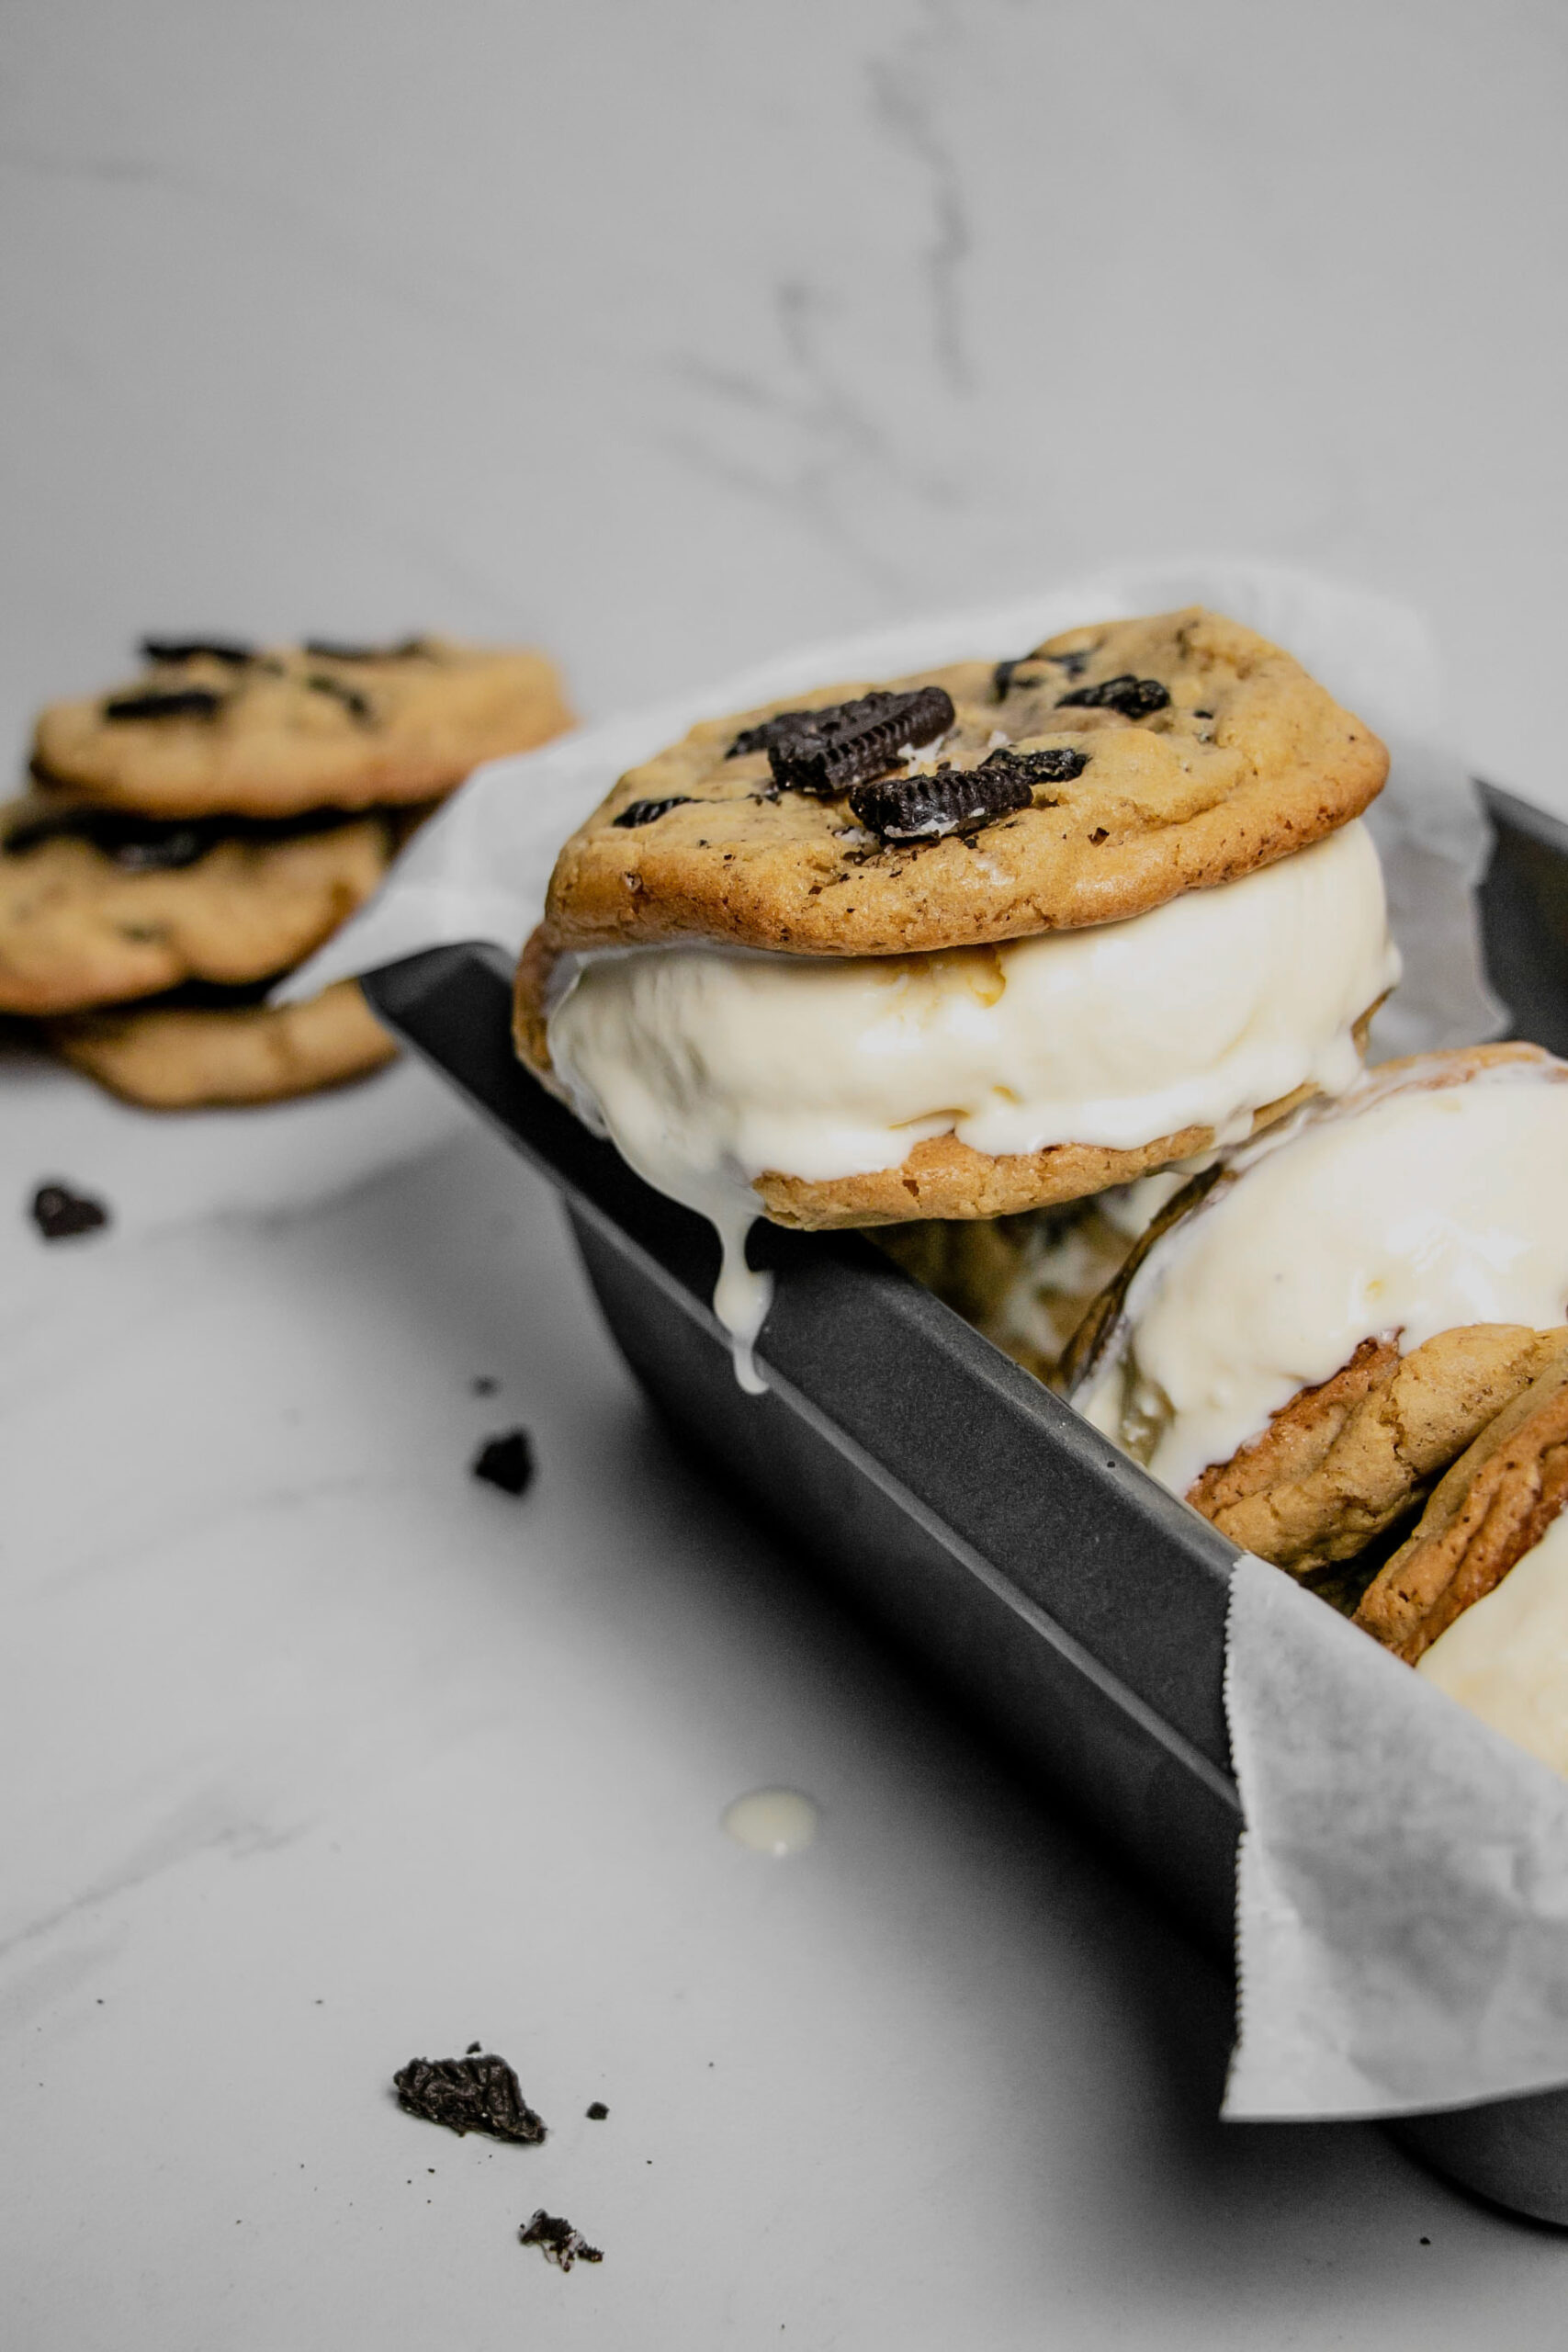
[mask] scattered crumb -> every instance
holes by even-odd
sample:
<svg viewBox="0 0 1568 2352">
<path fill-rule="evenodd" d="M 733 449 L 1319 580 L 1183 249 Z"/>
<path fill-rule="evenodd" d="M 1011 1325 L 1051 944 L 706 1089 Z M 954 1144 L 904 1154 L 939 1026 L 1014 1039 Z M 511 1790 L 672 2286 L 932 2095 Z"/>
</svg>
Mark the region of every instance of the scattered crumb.
<svg viewBox="0 0 1568 2352">
<path fill-rule="evenodd" d="M 602 2250 L 588 2245 L 580 2232 L 562 2217 L 551 2216 L 543 2209 L 536 2209 L 529 2222 L 519 2227 L 519 2239 L 522 2244 L 538 2245 L 547 2260 L 556 2264 L 564 2271 L 570 2271 L 576 2260 L 597 2265 L 604 2259 Z"/>
<path fill-rule="evenodd" d="M 589 2105 L 585 2112 L 588 2120 L 607 2120 L 609 2113 L 607 2106 L 600 2101 L 594 2101 Z"/>
<path fill-rule="evenodd" d="M 528 1432 L 520 1428 L 488 1438 L 470 1464 L 471 1475 L 514 1497 L 520 1497 L 532 1483 L 535 1467 L 532 1444 Z"/>
<path fill-rule="evenodd" d="M 409 2113 L 464 2134 L 471 2131 L 511 2142 L 537 2145 L 547 2135 L 547 2125 L 524 2099 L 516 2074 L 505 2061 L 492 2053 L 475 2055 L 471 2052 L 459 2060 L 431 2061 L 414 2058 L 392 2078 L 399 2104 Z"/>
<path fill-rule="evenodd" d="M 72 1238 L 108 1226 L 111 1215 L 106 1204 L 92 1196 L 75 1193 L 62 1182 L 56 1180 L 39 1184 L 30 1203 L 30 1215 L 43 1239 L 49 1242 Z"/>
</svg>

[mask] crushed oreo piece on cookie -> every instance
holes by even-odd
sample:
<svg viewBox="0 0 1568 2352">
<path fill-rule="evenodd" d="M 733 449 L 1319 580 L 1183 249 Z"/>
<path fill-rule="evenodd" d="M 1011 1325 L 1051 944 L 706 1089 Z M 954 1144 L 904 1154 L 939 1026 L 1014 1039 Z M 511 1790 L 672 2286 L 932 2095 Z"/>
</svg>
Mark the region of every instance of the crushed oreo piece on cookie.
<svg viewBox="0 0 1568 2352">
<path fill-rule="evenodd" d="M 39 1185 L 30 1204 L 30 1215 L 44 1241 L 54 1241 L 73 1238 L 107 1227 L 111 1219 L 106 1204 L 90 1196 L 74 1193 L 58 1179 Z"/>
<path fill-rule="evenodd" d="M 212 688 L 197 687 L 141 690 L 106 699 L 101 707 L 104 718 L 118 721 L 141 721 L 180 717 L 215 718 L 226 698 Z"/>
<path fill-rule="evenodd" d="M 140 642 L 139 650 L 143 660 L 150 663 L 177 665 L 200 658 L 209 659 L 231 667 L 243 667 L 255 659 L 256 649 L 245 641 L 220 639 L 185 639 L 145 637 Z"/>
<path fill-rule="evenodd" d="M 1168 689 L 1159 681 L 1150 678 L 1139 679 L 1129 672 L 1089 686 L 1077 688 L 1058 698 L 1056 708 L 1075 707 L 1112 709 L 1131 719 L 1147 716 L 1168 707 L 1171 699 Z"/>
<path fill-rule="evenodd" d="M 776 714 L 772 718 L 738 733 L 726 751 L 725 758 L 728 760 L 762 752 L 770 752 L 774 744 L 784 741 L 790 735 L 811 728 L 823 714 L 808 710 L 791 710 Z"/>
<path fill-rule="evenodd" d="M 950 695 L 941 687 L 929 686 L 905 691 L 880 690 L 826 709 L 800 715 L 803 723 L 768 744 L 769 763 L 775 785 L 819 797 L 836 797 L 880 775 L 896 763 L 906 748 L 919 748 L 939 740 L 953 726 L 956 713 Z"/>
<path fill-rule="evenodd" d="M 563 2217 L 554 2216 L 537 2208 L 528 2222 L 519 2226 L 520 2244 L 539 2246 L 547 2260 L 569 2272 L 577 2259 L 592 2265 L 603 2262 L 603 2251 L 588 2244 L 581 2233 Z"/>
<path fill-rule="evenodd" d="M 673 795 L 663 798 L 634 800 L 611 821 L 617 829 L 636 829 L 654 823 L 674 808 L 683 805 L 692 805 L 692 796 Z"/>
<path fill-rule="evenodd" d="M 585 2111 L 587 2120 L 602 2120 L 608 2119 L 609 2111 L 607 2105 L 601 2101 L 591 2102 Z"/>
<path fill-rule="evenodd" d="M 1002 746 L 990 752 L 981 765 L 982 769 L 1012 775 L 1033 786 L 1055 784 L 1075 780 L 1089 763 L 1089 754 L 1066 745 L 1023 752 Z"/>
<path fill-rule="evenodd" d="M 531 1438 L 525 1430 L 518 1428 L 493 1436 L 485 1442 L 470 1465 L 472 1476 L 493 1485 L 512 1497 L 520 1497 L 530 1487 L 536 1471 Z"/>
<path fill-rule="evenodd" d="M 512 2143 L 538 2145 L 547 2136 L 545 2123 L 525 2100 L 515 2071 L 499 2055 L 472 2051 L 462 2058 L 435 2061 L 414 2057 L 394 2075 L 393 2085 L 399 2103 L 408 2113 L 451 2130 L 461 2136 L 472 2131 Z"/>
<path fill-rule="evenodd" d="M 356 719 L 363 721 L 371 719 L 374 715 L 371 704 L 365 695 L 344 681 L 320 672 L 306 674 L 305 683 L 309 689 L 324 694 L 335 699 Z"/>
<path fill-rule="evenodd" d="M 857 786 L 849 797 L 855 818 L 884 841 L 901 843 L 937 839 L 981 828 L 1032 805 L 1032 786 L 1028 775 L 991 761 L 967 771 L 942 766 L 933 772 Z"/>
</svg>

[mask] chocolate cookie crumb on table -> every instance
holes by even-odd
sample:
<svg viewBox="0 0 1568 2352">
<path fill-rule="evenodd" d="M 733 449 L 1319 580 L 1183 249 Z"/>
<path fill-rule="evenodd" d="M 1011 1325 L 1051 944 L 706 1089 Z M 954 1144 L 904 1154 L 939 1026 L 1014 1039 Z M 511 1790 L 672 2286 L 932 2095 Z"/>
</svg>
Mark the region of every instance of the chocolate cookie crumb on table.
<svg viewBox="0 0 1568 2352">
<path fill-rule="evenodd" d="M 40 1184 L 30 1204 L 30 1216 L 45 1242 L 69 1238 L 107 1227 L 111 1220 L 107 1205 L 91 1196 L 77 1193 L 59 1181 Z"/>
<path fill-rule="evenodd" d="M 462 2058 L 439 2061 L 413 2058 L 392 2078 L 399 2104 L 410 2114 L 450 2129 L 460 2136 L 472 2132 L 523 2144 L 539 2144 L 547 2137 L 547 2125 L 524 2098 L 515 2071 L 495 2053 L 471 2052 Z"/>
<path fill-rule="evenodd" d="M 493 1436 L 485 1442 L 470 1464 L 471 1476 L 513 1497 L 520 1497 L 530 1487 L 536 1471 L 531 1438 L 525 1430 L 519 1428 Z"/>
<path fill-rule="evenodd" d="M 554 2216 L 538 2208 L 527 2223 L 519 2226 L 519 2240 L 525 2245 L 538 2245 L 547 2258 L 564 2271 L 570 2271 L 576 2260 L 596 2265 L 604 2260 L 603 2251 L 588 2244 L 580 2232 L 563 2217 Z"/>
</svg>

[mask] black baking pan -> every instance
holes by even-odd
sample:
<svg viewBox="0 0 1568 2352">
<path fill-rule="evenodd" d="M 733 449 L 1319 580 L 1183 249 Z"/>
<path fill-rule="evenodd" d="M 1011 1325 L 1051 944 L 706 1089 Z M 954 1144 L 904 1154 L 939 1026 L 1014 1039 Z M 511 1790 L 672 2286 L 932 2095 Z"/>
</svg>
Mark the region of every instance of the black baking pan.
<svg viewBox="0 0 1568 2352">
<path fill-rule="evenodd" d="M 1227 1588 L 1235 1548 L 859 1235 L 753 1229 L 750 1257 L 774 1273 L 774 1299 L 757 1350 L 768 1393 L 742 1393 L 710 1305 L 718 1251 L 705 1221 L 651 1189 L 521 1068 L 510 1046 L 511 963 L 496 948 L 477 944 L 437 948 L 372 972 L 363 983 L 378 1012 L 558 1188 L 609 1329 L 643 1386 L 682 1437 L 800 1541 L 847 1597 L 922 1659 L 1027 1769 L 1080 1811 L 1216 1954 L 1231 1960 L 1239 1804 L 1229 1761 L 1222 1692 Z M 1568 827 L 1510 796 L 1485 789 L 1496 845 L 1480 899 L 1487 969 L 1518 1034 L 1568 1055 Z M 1402 2122 L 1399 2135 L 1435 2166 L 1500 2204 L 1568 2226 L 1568 2089 Z"/>
</svg>

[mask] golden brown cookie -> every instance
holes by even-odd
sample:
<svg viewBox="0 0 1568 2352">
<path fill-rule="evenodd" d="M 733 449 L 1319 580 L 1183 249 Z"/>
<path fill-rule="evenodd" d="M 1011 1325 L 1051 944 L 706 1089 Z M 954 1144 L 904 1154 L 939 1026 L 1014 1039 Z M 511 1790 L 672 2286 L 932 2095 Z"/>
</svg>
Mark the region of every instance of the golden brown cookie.
<svg viewBox="0 0 1568 2352">
<path fill-rule="evenodd" d="M 1367 1588 L 1355 1621 L 1412 1665 L 1464 1611 L 1489 1593 L 1538 1543 L 1568 1501 L 1568 1329 L 1540 1336 L 1540 1368 L 1532 1381 L 1496 1414 L 1437 1486 L 1415 1532 Z"/>
<path fill-rule="evenodd" d="M 323 807 L 355 810 L 434 798 L 452 790 L 479 762 L 539 745 L 572 722 L 555 670 L 538 651 L 480 649 L 431 637 L 380 650 L 308 644 L 270 650 L 150 641 L 142 677 L 103 696 L 51 705 L 38 719 L 33 753 L 36 772 L 98 802 L 152 816 L 195 817 L 220 813 L 276 818 Z"/>
<path fill-rule="evenodd" d="M 218 1008 L 149 1003 L 48 1023 L 49 1040 L 66 1061 L 128 1102 L 156 1109 L 256 1104 L 308 1094 L 368 1073 L 396 1057 L 398 1046 L 373 1016 L 356 983 L 346 979 L 303 1003 Z"/>
<path fill-rule="evenodd" d="M 1435 1480 L 1495 1417 L 1562 1355 L 1565 1335 L 1506 1325 L 1475 1325 L 1446 1330 L 1401 1358 L 1395 1340 L 1367 1340 L 1341 1371 L 1316 1387 L 1303 1390 L 1272 1418 L 1267 1430 L 1225 1464 L 1204 1470 L 1186 1498 L 1235 1544 L 1299 1576 L 1353 1557 L 1414 1511 Z"/>
<path fill-rule="evenodd" d="M 765 1170 L 752 1185 L 765 1215 L 774 1223 L 808 1229 L 879 1226 L 908 1218 L 993 1218 L 1072 1202 L 1124 1184 L 1213 1148 L 1216 1138 L 1213 1127 L 1191 1126 L 1130 1150 L 1074 1143 L 1050 1147 L 1030 1155 L 984 1155 L 950 1135 L 924 1139 L 894 1169 L 818 1182 Z M 1301 1106 L 1316 1090 L 1304 1085 L 1253 1114 L 1250 1132 L 1256 1135 Z M 1370 1012 L 1357 1027 L 1363 1037 Z"/>
<path fill-rule="evenodd" d="M 1388 759 L 1382 744 L 1285 653 L 1231 620 L 1199 609 L 1068 631 L 1018 662 L 962 663 L 873 688 L 847 684 L 696 727 L 684 741 L 628 773 L 560 853 L 546 918 L 558 947 L 708 938 L 819 956 L 909 953 L 1108 922 L 1149 910 L 1184 891 L 1232 879 L 1305 847 L 1362 811 L 1382 785 Z"/>
<path fill-rule="evenodd" d="M 233 820 L 153 820 L 40 797 L 0 810 L 0 1012 L 43 1015 L 69 1012 L 166 991 L 191 978 L 224 986 L 243 985 L 286 970 L 313 950 L 375 890 L 392 855 L 397 827 L 380 815 L 270 827 Z"/>
</svg>

